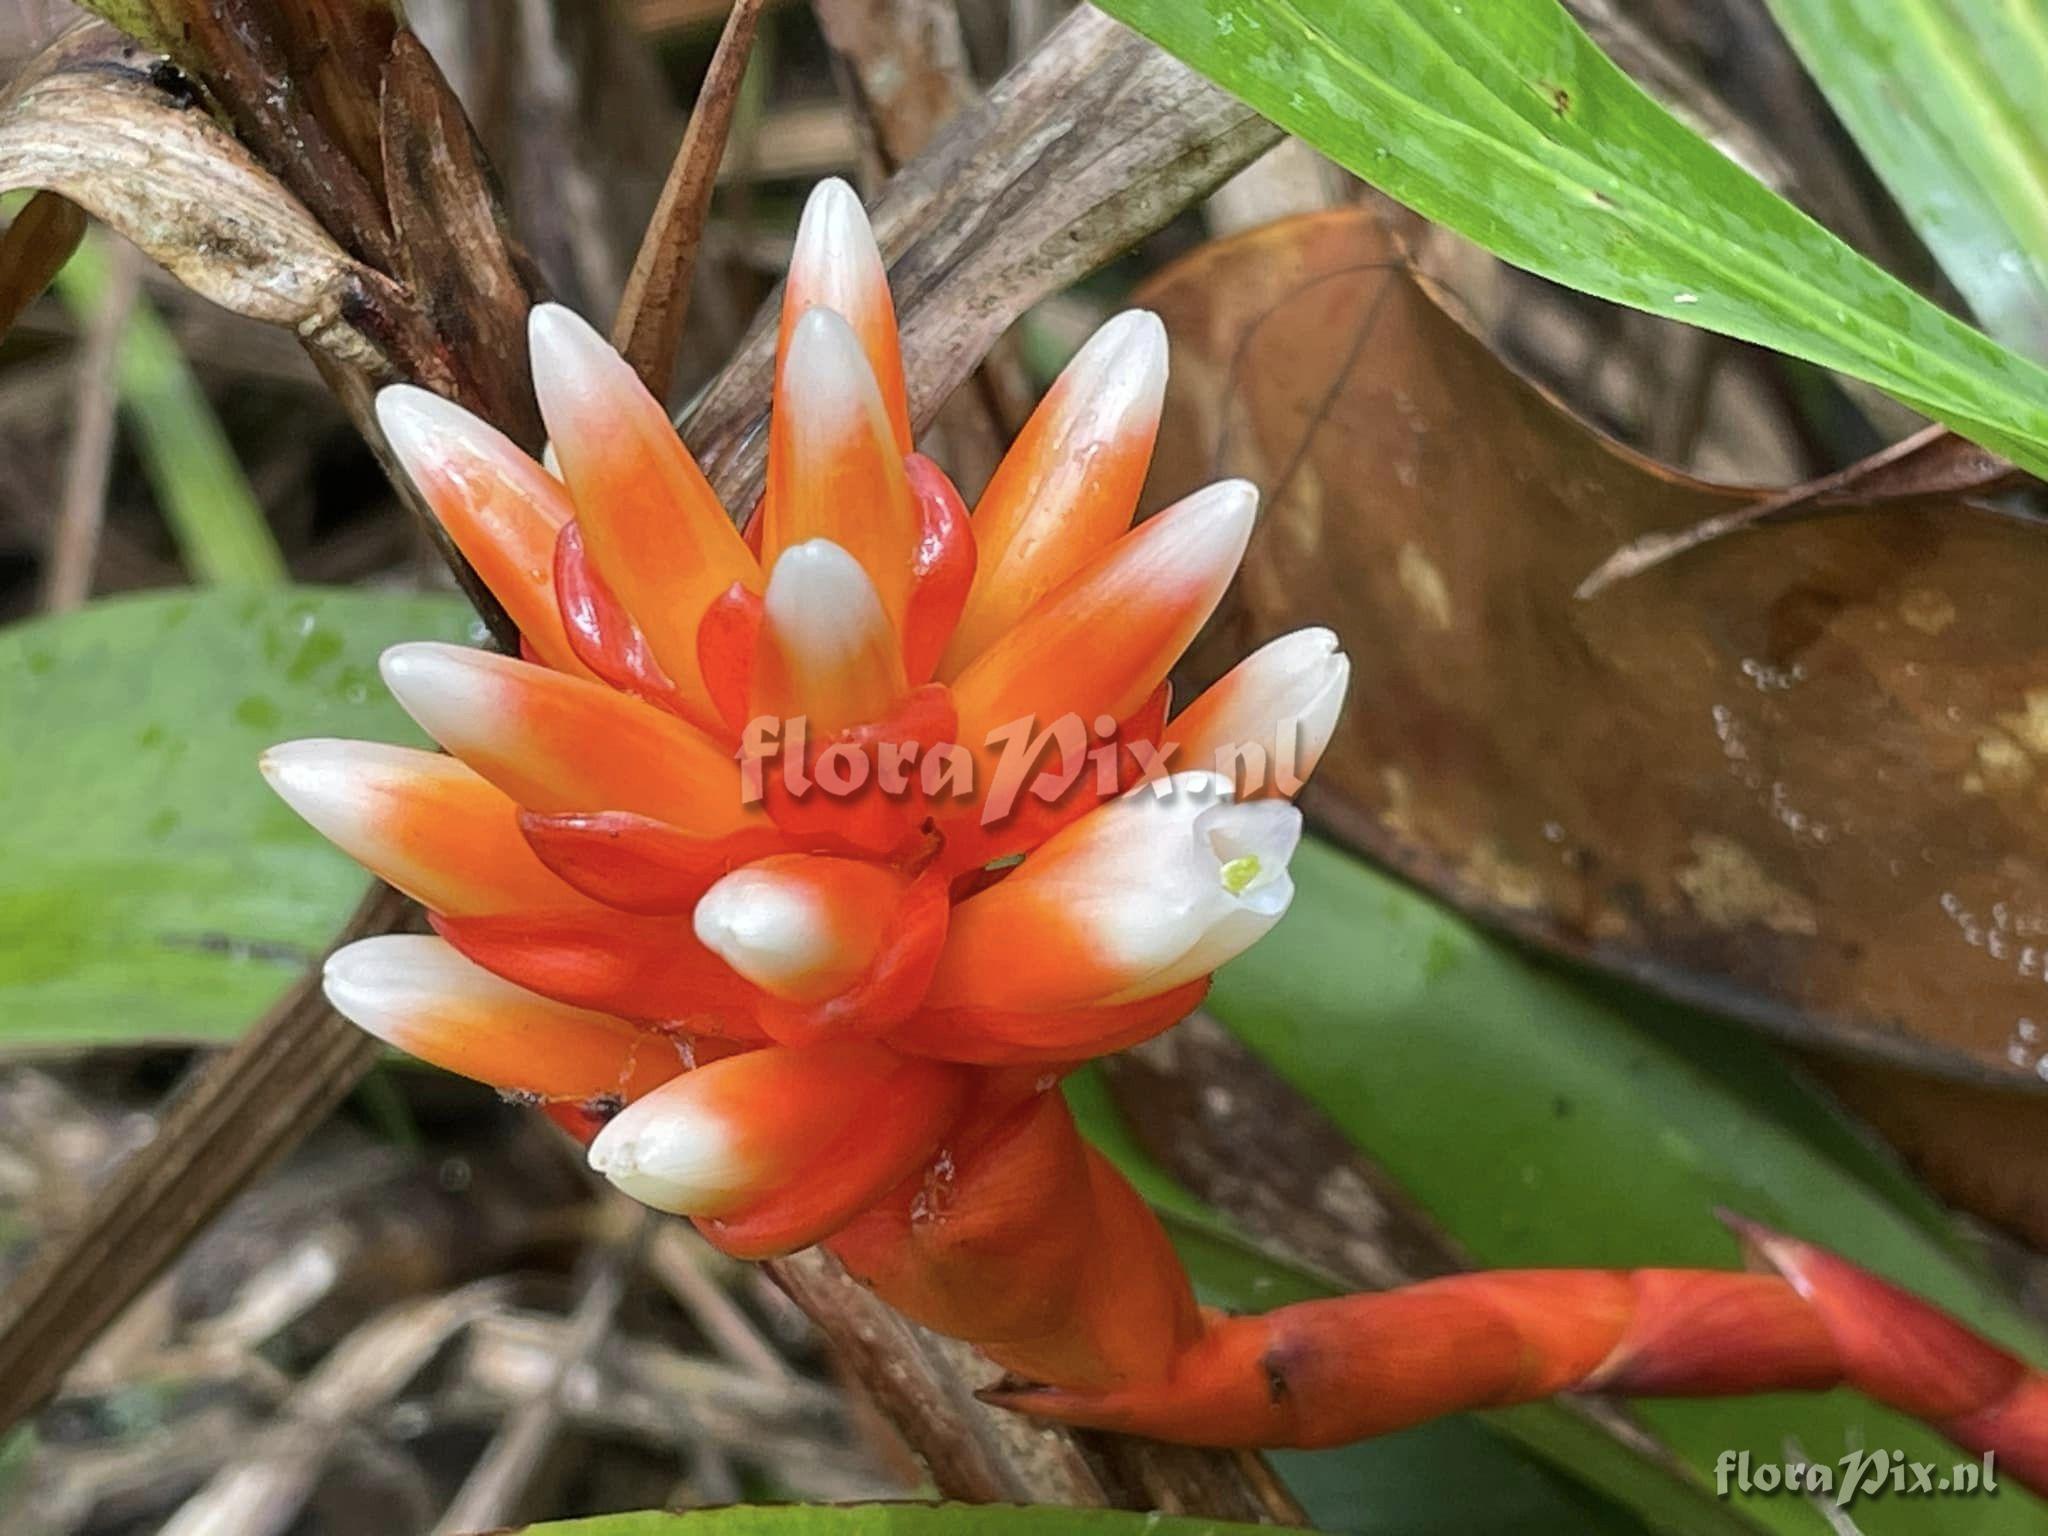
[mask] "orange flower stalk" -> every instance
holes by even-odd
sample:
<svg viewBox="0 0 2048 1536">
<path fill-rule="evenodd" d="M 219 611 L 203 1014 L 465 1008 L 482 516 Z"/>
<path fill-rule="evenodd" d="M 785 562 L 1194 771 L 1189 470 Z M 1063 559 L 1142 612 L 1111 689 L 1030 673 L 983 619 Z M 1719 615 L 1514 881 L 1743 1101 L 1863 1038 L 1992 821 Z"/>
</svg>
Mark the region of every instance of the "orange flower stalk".
<svg viewBox="0 0 2048 1536">
<path fill-rule="evenodd" d="M 691 1217 L 726 1251 L 759 1258 L 820 1241 L 908 1316 L 976 1343 L 1014 1378 L 995 1396 L 1022 1411 L 1204 1444 L 1318 1445 L 1569 1388 L 1693 1394 L 1852 1385 L 1921 1416 L 2037 1487 L 2048 1475 L 2048 1393 L 2040 1376 L 1903 1293 L 1788 1238 L 1749 1234 L 1774 1276 L 1662 1271 L 1474 1275 L 1236 1319 L 1202 1312 L 1160 1226 L 1125 1180 L 1078 1135 L 1055 1083 L 1066 1068 L 1157 1034 L 1197 1005 L 1214 969 L 1258 940 L 1287 910 L 1300 816 L 1289 802 L 1331 737 L 1349 669 L 1327 630 L 1283 636 L 1176 714 L 1165 678 L 1227 588 L 1252 529 L 1256 492 L 1228 481 L 1130 527 L 1160 419 L 1167 341 L 1154 316 L 1120 315 L 1084 346 L 1042 403 L 970 516 L 941 469 L 912 450 L 891 294 L 859 201 L 833 181 L 805 209 L 781 316 L 765 500 L 745 535 L 719 503 L 659 405 L 594 329 L 556 305 L 532 313 L 533 371 L 559 477 L 461 409 L 408 386 L 384 391 L 378 413 L 397 457 L 524 634 L 520 659 L 425 643 L 386 653 L 386 683 L 449 757 L 372 744 L 306 740 L 273 749 L 263 767 L 280 794 L 326 836 L 429 909 L 437 936 L 367 939 L 332 957 L 326 984 L 337 1009 L 402 1050 L 530 1099 L 589 1142 L 591 1165 L 636 1199 Z"/>
</svg>

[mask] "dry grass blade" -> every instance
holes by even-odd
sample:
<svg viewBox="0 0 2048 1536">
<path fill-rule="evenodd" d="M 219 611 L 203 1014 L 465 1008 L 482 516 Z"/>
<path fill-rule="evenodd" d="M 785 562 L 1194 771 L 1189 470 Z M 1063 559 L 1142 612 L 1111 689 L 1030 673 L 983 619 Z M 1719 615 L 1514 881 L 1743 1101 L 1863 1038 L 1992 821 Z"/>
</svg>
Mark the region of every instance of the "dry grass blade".
<svg viewBox="0 0 2048 1536">
<path fill-rule="evenodd" d="M 764 0 L 737 0 L 729 14 L 654 213 L 633 264 L 612 331 L 613 342 L 651 392 L 666 399 L 681 344 L 697 256 L 720 161 L 741 96 L 741 86 Z"/>
<path fill-rule="evenodd" d="M 514 1517 L 521 1498 L 563 1425 L 565 1385 L 572 1373 L 589 1362 L 613 1330 L 629 1278 L 657 1216 L 642 1209 L 625 1236 L 586 1255 L 582 1290 L 542 1389 L 509 1416 L 434 1527 L 434 1536 L 450 1536 L 502 1526 Z"/>
<path fill-rule="evenodd" d="M 792 1380 L 794 1375 L 785 1359 L 754 1325 L 745 1312 L 705 1271 L 705 1257 L 729 1263 L 685 1223 L 669 1223 L 658 1226 L 649 1239 L 646 1263 L 651 1274 L 689 1316 L 719 1354 L 736 1367 L 768 1383 Z"/>
<path fill-rule="evenodd" d="M 243 1455 L 227 1463 L 162 1527 L 161 1536 L 278 1536 L 292 1527 L 323 1468 L 340 1448 L 352 1426 L 371 1409 L 389 1402 L 455 1335 L 502 1305 L 504 1286 L 486 1279 L 444 1295 L 398 1304 L 351 1335 L 291 1394 L 280 1422 L 260 1435 Z"/>
<path fill-rule="evenodd" d="M 167 91 L 151 74 L 152 57 L 102 24 L 89 23 L 64 34 L 0 101 L 0 192 L 36 187 L 61 194 L 138 245 L 190 288 L 235 313 L 291 328 L 307 341 L 358 367 L 379 365 L 379 352 L 354 325 L 373 292 L 389 285 L 343 252 L 284 187 L 203 111 Z"/>
<path fill-rule="evenodd" d="M 55 193 L 43 191 L 31 198 L 0 235 L 0 337 L 4 337 L 22 311 L 42 293 L 80 243 L 86 228 L 86 216 L 76 205 Z"/>
<path fill-rule="evenodd" d="M 1852 511 L 1900 499 L 1992 491 L 2024 477 L 2010 462 L 1939 425 L 1931 425 L 1851 465 L 1674 532 L 1645 535 L 1621 547 L 1583 580 L 1574 595 L 1582 600 L 1714 541 L 1760 526 L 1839 511 Z"/>
<path fill-rule="evenodd" d="M 64 470 L 62 502 L 44 577 L 43 608 L 60 613 L 78 607 L 89 594 L 106 506 L 106 497 L 115 438 L 118 391 L 117 356 L 123 330 L 137 294 L 140 276 L 133 249 L 122 246 L 111 255 L 108 285 L 87 327 L 78 359 L 78 375 L 72 403 L 71 437 Z"/>
<path fill-rule="evenodd" d="M 232 1050 L 206 1065 L 165 1115 L 159 1134 L 146 1150 L 129 1158 L 102 1191 L 81 1228 L 42 1247 L 0 1299 L 0 1426 L 12 1425 L 52 1395 L 68 1366 L 243 1185 L 297 1143 L 377 1060 L 382 1048 L 327 1007 L 315 968 Z M 404 899 L 380 885 L 337 938 L 337 945 L 373 933 L 395 931 L 412 910 Z"/>
</svg>

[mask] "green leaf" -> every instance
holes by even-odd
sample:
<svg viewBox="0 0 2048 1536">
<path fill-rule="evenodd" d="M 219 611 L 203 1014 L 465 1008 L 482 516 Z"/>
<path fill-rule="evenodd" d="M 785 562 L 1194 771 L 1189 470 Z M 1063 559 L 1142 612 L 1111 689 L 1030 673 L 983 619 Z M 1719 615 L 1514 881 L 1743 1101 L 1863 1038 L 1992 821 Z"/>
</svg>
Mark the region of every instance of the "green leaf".
<svg viewBox="0 0 2048 1536">
<path fill-rule="evenodd" d="M 138 294 L 129 312 L 116 350 L 116 384 L 127 419 L 137 434 L 146 472 L 189 572 L 200 583 L 276 585 L 286 580 L 286 566 L 268 524 L 210 405 L 177 344 L 145 296 Z M 82 322 L 99 308 L 110 280 L 105 236 L 92 236 L 83 243 L 55 279 L 55 289 Z"/>
<path fill-rule="evenodd" d="M 2048 148 L 2033 103 L 2048 72 L 2048 14 L 2037 0 L 2002 5 L 1958 4 L 1953 0 L 1769 0 L 1770 8 L 1799 56 L 1921 237 L 1992 334 L 2034 358 L 2048 357 Z"/>
<path fill-rule="evenodd" d="M 683 1514 L 639 1512 L 520 1527 L 534 1536 L 1245 1536 L 1271 1528 L 1202 1519 L 1112 1511 L 1010 1506 L 918 1505 L 905 1503 L 834 1506 L 736 1507 Z"/>
<path fill-rule="evenodd" d="M 2036 473 L 2048 473 L 2048 373 L 1946 314 L 1860 256 L 1735 165 L 1638 89 L 1552 0 L 1104 0 L 1105 7 L 1389 195 L 1518 265 L 1597 296 L 1762 344 L 1866 380 Z"/>
<path fill-rule="evenodd" d="M 0 1047 L 233 1038 L 327 944 L 367 884 L 362 872 L 275 799 L 254 768 L 258 753 L 279 739 L 328 735 L 422 742 L 381 686 L 374 662 L 383 645 L 407 638 L 467 638 L 468 610 L 455 598 L 283 589 L 223 589 L 112 600 L 0 631 L 0 717 L 9 723 L 0 761 Z"/>
<path fill-rule="evenodd" d="M 1546 969 L 1487 939 L 1430 900 L 1327 845 L 1307 843 L 1296 860 L 1294 908 L 1271 935 L 1218 975 L 1209 1006 L 1398 1179 L 1462 1243 L 1490 1266 L 1738 1266 L 1738 1249 L 1711 1212 L 1723 1205 L 1828 1245 L 1944 1306 L 1987 1334 L 2038 1361 L 2044 1348 L 2032 1325 L 1916 1211 L 1901 1211 L 1880 1176 L 1859 1166 L 1854 1147 L 1812 1141 L 1775 1054 L 1712 1023 Z M 1925 1428 L 1846 1392 L 1715 1401 L 1638 1402 L 1640 1415 L 1708 1480 L 1722 1451 L 1748 1451 L 1757 1464 L 1784 1462 L 1788 1437 L 1817 1462 L 1833 1463 L 1852 1447 L 1885 1448 L 1944 1467 L 1965 1458 Z M 1977 1536 L 2042 1529 L 2042 1502 L 2005 1485 L 1996 1497 L 1859 1502 L 1853 1512 L 1864 1536 Z M 1825 1536 L 1829 1528 L 1807 1503 L 1785 1496 L 1736 1498 L 1734 1506 L 1771 1531 Z M 1683 1039 L 1706 1031 L 1705 1053 Z"/>
</svg>

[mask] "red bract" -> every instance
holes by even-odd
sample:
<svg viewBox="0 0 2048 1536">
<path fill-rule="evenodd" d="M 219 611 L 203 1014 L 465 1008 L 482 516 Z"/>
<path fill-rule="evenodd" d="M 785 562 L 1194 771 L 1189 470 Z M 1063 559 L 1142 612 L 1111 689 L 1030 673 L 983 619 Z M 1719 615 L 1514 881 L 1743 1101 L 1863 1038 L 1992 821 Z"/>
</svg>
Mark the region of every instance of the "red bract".
<svg viewBox="0 0 2048 1536">
<path fill-rule="evenodd" d="M 824 1240 L 883 1297 L 1027 1379 L 1000 1400 L 1062 1418 L 1217 1444 L 1316 1444 L 1569 1388 L 1696 1393 L 1854 1383 L 2039 1476 L 2045 1412 L 2039 1377 L 1908 1297 L 1786 1239 L 1758 1239 L 1787 1279 L 1660 1271 L 1479 1275 L 1230 1321 L 1202 1314 L 1158 1222 L 1114 1168 L 1081 1141 L 1055 1085 L 1061 1070 L 1165 1030 L 1198 1003 L 1215 968 L 1258 940 L 1287 910 L 1300 816 L 1288 802 L 1331 737 L 1349 670 L 1327 630 L 1283 636 L 1173 716 L 1165 677 L 1230 583 L 1254 521 L 1254 488 L 1226 481 L 1130 527 L 1159 423 L 1167 345 L 1156 317 L 1120 315 L 1080 349 L 969 514 L 940 468 L 913 452 L 891 297 L 859 202 L 834 181 L 806 208 L 785 292 L 764 503 L 743 539 L 654 399 L 596 331 L 557 305 L 532 313 L 533 371 L 560 478 L 466 412 L 409 386 L 384 391 L 378 412 L 396 455 L 523 632 L 523 659 L 424 643 L 387 652 L 383 675 L 402 704 L 452 757 L 347 741 L 288 743 L 264 761 L 277 791 L 329 838 L 429 908 L 438 937 L 368 939 L 333 956 L 327 986 L 336 1007 L 378 1036 L 449 1069 L 543 1101 L 615 1184 L 752 1258 Z"/>
</svg>

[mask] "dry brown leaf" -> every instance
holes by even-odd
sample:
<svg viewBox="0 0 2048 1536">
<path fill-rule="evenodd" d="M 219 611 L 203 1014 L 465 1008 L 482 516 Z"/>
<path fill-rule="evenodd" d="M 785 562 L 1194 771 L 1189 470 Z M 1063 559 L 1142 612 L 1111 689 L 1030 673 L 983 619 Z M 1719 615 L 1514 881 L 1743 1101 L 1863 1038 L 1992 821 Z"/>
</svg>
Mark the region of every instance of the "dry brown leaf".
<svg viewBox="0 0 2048 1536">
<path fill-rule="evenodd" d="M 372 72 L 352 83 L 358 97 L 374 89 L 374 62 L 357 51 L 369 35 L 336 13 L 322 18 L 338 32 L 321 38 L 309 6 L 332 12 L 377 8 L 381 0 L 299 0 L 289 7 L 270 0 L 92 0 L 91 6 L 148 47 L 168 52 L 166 83 L 193 101 L 213 104 L 236 137 L 290 188 L 349 253 L 388 273 L 393 267 L 392 233 L 372 180 L 319 109 L 343 104 L 340 71 L 369 65 Z"/>
<path fill-rule="evenodd" d="M 416 380 L 453 397 L 532 451 L 544 440 L 527 362 L 526 320 L 537 286 L 517 263 L 466 116 L 438 66 L 414 33 L 400 32 L 391 47 L 382 90 L 384 176 L 397 243 L 396 274 L 434 339 L 435 360 L 445 374 Z"/>
<path fill-rule="evenodd" d="M 54 192 L 42 191 L 31 198 L 0 235 L 0 337 L 4 337 L 23 310 L 41 294 L 76 249 L 86 230 L 86 217 L 76 205 Z"/>
<path fill-rule="evenodd" d="M 2015 1234 L 2035 1249 L 2048 1250 L 2048 1162 L 2040 1153 L 2048 1141 L 2048 1097 L 1991 1089 L 1972 1083 L 1939 1081 L 1870 1062 L 1815 1058 L 1811 1067 L 1847 1107 L 1881 1134 L 1940 1198 Z"/>
<path fill-rule="evenodd" d="M 1675 533 L 1653 533 L 1636 538 L 1611 555 L 1579 585 L 1576 596 L 1592 598 L 1610 586 L 1716 540 L 1765 525 L 1842 511 L 1852 511 L 1895 500 L 1992 492 L 2029 478 L 2008 461 L 1940 425 L 1932 425 L 1840 470 L 1788 488 Z"/>
<path fill-rule="evenodd" d="M 295 0 L 291 3 L 266 7 L 274 16 L 288 77 L 297 82 L 310 110 L 375 195 L 382 195 L 381 113 L 376 84 L 393 45 L 400 21 L 396 0 Z"/>
<path fill-rule="evenodd" d="M 0 99 L 0 192 L 31 188 L 57 192 L 130 239 L 196 292 L 234 312 L 283 326 L 354 366 L 378 367 L 381 356 L 356 325 L 368 296 L 382 287 L 382 279 L 347 256 L 280 183 L 188 98 L 164 84 L 158 59 L 101 23 L 86 23 L 65 34 Z"/>
<path fill-rule="evenodd" d="M 2048 1005 L 2048 546 L 2038 529 L 1931 497 L 1713 545 L 1583 603 L 1572 589 L 1607 552 L 1642 535 L 1687 528 L 1758 497 L 1674 475 L 1596 434 L 1507 368 L 1415 279 L 1370 215 L 1345 211 L 1292 221 L 1207 248 L 1163 274 L 1140 296 L 1167 318 L 1175 364 L 1153 494 L 1168 498 L 1218 474 L 1248 475 L 1268 496 L 1233 607 L 1198 651 L 1192 671 L 1206 679 L 1270 634 L 1317 622 L 1337 629 L 1355 667 L 1351 706 L 1305 804 L 1324 827 L 1490 923 L 1789 1037 L 1961 1077 L 2041 1087 Z"/>
</svg>

